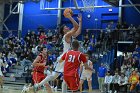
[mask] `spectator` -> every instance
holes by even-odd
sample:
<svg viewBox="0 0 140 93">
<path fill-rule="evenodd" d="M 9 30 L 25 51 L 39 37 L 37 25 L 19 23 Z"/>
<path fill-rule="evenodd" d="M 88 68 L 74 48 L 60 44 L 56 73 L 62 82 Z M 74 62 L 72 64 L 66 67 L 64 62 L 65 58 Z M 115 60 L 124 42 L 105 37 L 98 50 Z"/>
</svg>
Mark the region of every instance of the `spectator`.
<svg viewBox="0 0 140 93">
<path fill-rule="evenodd" d="M 84 39 L 83 43 L 84 41 L 83 45 L 86 49 L 87 48 L 89 44 L 90 40 L 89 42 L 89 37 L 87 33 L 84 38 Z"/>
<path fill-rule="evenodd" d="M 138 84 L 139 80 L 139 76 L 137 75 L 136 71 L 133 71 L 131 76 L 129 78 L 129 82 L 131 86 L 130 87 L 130 92 L 135 89 L 137 84 Z"/>
<path fill-rule="evenodd" d="M 9 59 L 12 63 L 11 64 L 15 65 L 17 61 L 17 54 L 13 51 L 11 52 L 9 52 L 8 55 L 8 61 Z"/>
<path fill-rule="evenodd" d="M 119 87 L 118 80 L 119 82 L 119 77 L 120 77 L 118 73 L 116 71 L 115 74 L 112 79 L 112 83 L 110 85 L 110 92 L 112 93 L 113 88 L 114 89 L 114 93 L 118 93 Z"/>
<path fill-rule="evenodd" d="M 119 90 L 124 89 L 126 92 L 127 90 L 128 79 L 123 72 L 122 74 L 121 72 L 121 77 L 120 75 L 118 83 L 119 85 Z"/>
<path fill-rule="evenodd" d="M 121 25 L 120 22 L 117 22 L 116 28 L 117 30 L 121 29 Z"/>
<path fill-rule="evenodd" d="M 112 29 L 111 30 L 111 25 L 109 23 L 106 28 L 107 33 L 110 33 Z"/>
<path fill-rule="evenodd" d="M 110 72 L 107 72 L 106 77 L 105 75 L 104 85 L 106 90 L 104 91 L 107 92 L 109 93 L 110 91 L 110 85 L 112 81 L 112 75 L 111 77 Z"/>
<path fill-rule="evenodd" d="M 32 77 L 31 72 L 32 74 L 32 68 L 31 70 L 30 66 L 25 66 L 24 69 L 25 73 L 26 71 L 25 76 L 25 81 L 27 84 L 34 83 L 32 81 Z"/>
<path fill-rule="evenodd" d="M 107 71 L 107 69 L 105 68 L 103 63 L 101 63 L 101 65 L 98 70 L 98 77 L 99 89 L 102 93 L 103 92 L 103 88 L 105 76 Z"/>
<path fill-rule="evenodd" d="M 4 43 L 4 41 L 1 35 L 0 36 L 0 47 L 2 47 Z"/>
<path fill-rule="evenodd" d="M 51 40 L 53 35 L 52 31 L 49 29 L 47 35 L 49 40 Z"/>
<path fill-rule="evenodd" d="M 127 69 L 125 75 L 128 79 L 129 78 L 131 74 L 132 70 L 132 68 L 131 67 L 127 67 Z"/>
<path fill-rule="evenodd" d="M 45 46 L 47 43 L 47 39 L 46 41 L 47 37 L 48 36 L 46 36 L 44 31 L 42 31 L 41 33 L 40 31 L 39 41 L 40 39 L 40 44 L 44 44 Z"/>
<path fill-rule="evenodd" d="M 4 68 L 5 66 L 3 62 L 2 56 L 2 52 L 0 52 L 0 85 L 2 89 L 3 87 L 3 75 L 1 67 L 3 66 Z"/>
<path fill-rule="evenodd" d="M 123 65 L 121 67 L 121 72 L 125 72 L 127 67 L 123 62 Z"/>
</svg>

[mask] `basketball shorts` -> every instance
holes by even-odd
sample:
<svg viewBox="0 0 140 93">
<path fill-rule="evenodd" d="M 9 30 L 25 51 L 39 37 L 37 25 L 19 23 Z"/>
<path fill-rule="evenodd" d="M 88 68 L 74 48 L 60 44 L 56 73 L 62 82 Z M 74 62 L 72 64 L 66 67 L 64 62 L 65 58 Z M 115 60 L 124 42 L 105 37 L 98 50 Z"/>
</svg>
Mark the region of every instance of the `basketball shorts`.
<svg viewBox="0 0 140 93">
<path fill-rule="evenodd" d="M 77 91 L 79 88 L 79 75 L 77 74 L 74 76 L 68 76 L 64 75 L 64 79 L 67 85 L 70 90 Z"/>
<path fill-rule="evenodd" d="M 46 75 L 45 77 L 44 73 L 39 72 L 35 72 L 34 70 L 32 77 L 32 78 L 34 82 L 34 84 L 39 83 L 44 79 L 45 79 Z"/>
<path fill-rule="evenodd" d="M 82 73 L 80 79 L 83 80 L 91 81 L 92 79 L 92 73 Z"/>
<path fill-rule="evenodd" d="M 61 54 L 57 59 L 57 62 L 55 66 L 55 71 L 58 72 L 62 72 L 60 73 L 64 72 L 64 62 L 59 63 L 59 61 L 62 56 Z"/>
</svg>

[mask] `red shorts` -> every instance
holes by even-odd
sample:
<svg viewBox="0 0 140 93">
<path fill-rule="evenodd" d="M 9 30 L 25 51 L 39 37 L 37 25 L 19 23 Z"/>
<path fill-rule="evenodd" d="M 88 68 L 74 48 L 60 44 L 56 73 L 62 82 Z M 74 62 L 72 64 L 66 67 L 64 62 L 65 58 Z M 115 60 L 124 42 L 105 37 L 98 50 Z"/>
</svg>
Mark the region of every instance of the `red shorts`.
<svg viewBox="0 0 140 93">
<path fill-rule="evenodd" d="M 33 76 L 32 74 L 33 78 L 32 78 L 34 82 L 34 85 L 36 83 L 40 83 L 46 76 L 45 77 L 44 73 L 38 72 L 33 72 Z"/>
<path fill-rule="evenodd" d="M 79 85 L 80 81 L 79 76 L 78 74 L 74 76 L 70 76 L 64 75 L 64 79 L 67 85 L 70 89 L 71 90 L 75 91 L 79 89 Z"/>
</svg>

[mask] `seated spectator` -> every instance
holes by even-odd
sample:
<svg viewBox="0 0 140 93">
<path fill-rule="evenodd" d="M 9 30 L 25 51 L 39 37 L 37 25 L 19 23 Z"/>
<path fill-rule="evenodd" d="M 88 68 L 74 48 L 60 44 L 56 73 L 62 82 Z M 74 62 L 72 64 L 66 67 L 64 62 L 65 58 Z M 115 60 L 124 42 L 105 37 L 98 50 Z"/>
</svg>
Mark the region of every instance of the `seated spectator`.
<svg viewBox="0 0 140 93">
<path fill-rule="evenodd" d="M 138 76 L 140 77 L 140 71 L 139 73 L 138 68 L 135 68 L 135 70 Z"/>
<path fill-rule="evenodd" d="M 40 44 L 42 44 L 46 45 L 47 43 L 47 39 L 46 41 L 47 37 L 44 31 L 42 31 L 41 33 L 40 31 L 39 41 L 40 39 Z"/>
<path fill-rule="evenodd" d="M 110 85 L 110 92 L 112 93 L 112 91 L 114 91 L 114 93 L 117 93 L 119 89 L 119 83 L 118 85 L 119 77 L 120 77 L 118 73 L 116 71 L 115 74 L 112 79 L 112 83 Z M 113 90 L 113 89 L 114 89 L 115 90 Z"/>
<path fill-rule="evenodd" d="M 133 71 L 130 77 L 129 78 L 129 82 L 131 86 L 130 87 L 130 91 L 134 90 L 135 89 L 137 84 L 138 84 L 139 80 L 139 77 L 136 72 L 137 71 Z"/>
<path fill-rule="evenodd" d="M 9 52 L 8 55 L 8 59 L 11 63 L 12 64 L 16 64 L 17 60 L 17 54 L 13 51 L 11 52 Z"/>
<path fill-rule="evenodd" d="M 112 75 L 111 77 L 110 72 L 107 72 L 106 77 L 105 75 L 104 85 L 106 90 L 104 91 L 107 92 L 111 92 L 109 91 L 110 89 L 110 85 L 112 81 Z"/>
<path fill-rule="evenodd" d="M 118 83 L 119 85 L 119 89 L 120 91 L 123 87 L 124 88 L 126 92 L 127 90 L 128 79 L 123 72 L 122 74 L 121 72 L 121 77 L 120 75 Z"/>
<path fill-rule="evenodd" d="M 129 66 L 126 70 L 125 75 L 128 79 L 129 78 L 131 74 L 132 70 L 131 66 L 130 68 Z"/>
<path fill-rule="evenodd" d="M 123 65 L 121 67 L 121 72 L 125 72 L 127 67 L 123 62 Z"/>
<path fill-rule="evenodd" d="M 34 57 L 33 57 L 34 59 L 37 55 L 37 51 L 35 43 L 32 48 L 32 52 Z"/>
<path fill-rule="evenodd" d="M 0 52 L 0 85 L 2 89 L 3 87 L 3 76 L 4 76 L 1 68 L 2 66 L 5 67 L 4 63 L 3 62 L 2 56 L 2 52 Z"/>
<path fill-rule="evenodd" d="M 4 43 L 4 41 L 1 35 L 0 36 L 0 47 L 2 47 Z"/>
</svg>

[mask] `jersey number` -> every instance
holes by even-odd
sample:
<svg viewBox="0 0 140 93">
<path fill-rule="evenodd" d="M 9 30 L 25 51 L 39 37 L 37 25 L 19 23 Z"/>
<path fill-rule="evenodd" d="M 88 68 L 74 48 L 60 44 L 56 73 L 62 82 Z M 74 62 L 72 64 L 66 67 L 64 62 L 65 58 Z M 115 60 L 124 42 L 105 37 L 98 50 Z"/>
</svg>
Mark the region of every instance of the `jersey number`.
<svg viewBox="0 0 140 93">
<path fill-rule="evenodd" d="M 69 62 L 74 62 L 75 58 L 75 56 L 69 55 L 68 63 Z"/>
</svg>

